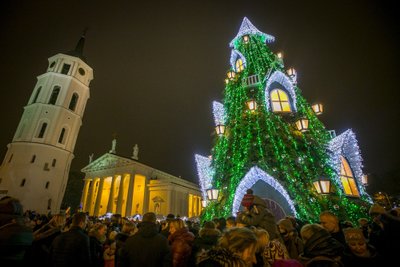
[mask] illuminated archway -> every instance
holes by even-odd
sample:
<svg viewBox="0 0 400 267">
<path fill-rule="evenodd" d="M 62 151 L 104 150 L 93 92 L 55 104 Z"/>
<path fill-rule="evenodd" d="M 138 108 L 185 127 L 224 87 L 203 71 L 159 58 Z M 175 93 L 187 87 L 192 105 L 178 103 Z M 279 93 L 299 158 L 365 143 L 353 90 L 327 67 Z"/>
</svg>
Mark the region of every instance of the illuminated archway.
<svg viewBox="0 0 400 267">
<path fill-rule="evenodd" d="M 239 210 L 241 201 L 247 189 L 252 187 L 257 181 L 262 180 L 276 190 L 281 196 L 285 198 L 290 209 L 294 216 L 298 215 L 297 214 L 294 204 L 289 195 L 282 185 L 274 178 L 259 168 L 257 167 L 252 167 L 249 171 L 244 177 L 241 181 L 236 190 L 232 210 L 232 214 L 235 215 Z"/>
</svg>

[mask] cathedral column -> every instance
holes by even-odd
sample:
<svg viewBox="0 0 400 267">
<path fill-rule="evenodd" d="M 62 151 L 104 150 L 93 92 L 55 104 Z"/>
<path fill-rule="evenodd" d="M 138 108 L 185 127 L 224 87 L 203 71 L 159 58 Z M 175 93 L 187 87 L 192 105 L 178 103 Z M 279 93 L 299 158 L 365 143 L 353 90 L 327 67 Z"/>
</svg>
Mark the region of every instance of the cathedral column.
<svg viewBox="0 0 400 267">
<path fill-rule="evenodd" d="M 121 214 L 122 210 L 123 200 L 124 191 L 124 187 L 125 175 L 121 175 L 119 188 L 117 204 L 116 205 L 116 212 L 117 214 Z"/>
<path fill-rule="evenodd" d="M 92 179 L 91 180 L 91 188 L 87 203 L 86 204 L 85 211 L 90 213 L 91 213 L 93 204 L 92 204 L 95 192 L 95 187 L 96 189 L 95 182 L 95 178 L 94 178 Z"/>
<path fill-rule="evenodd" d="M 105 178 L 103 176 L 101 179 L 100 177 L 100 182 L 98 191 L 93 215 L 96 216 L 98 216 L 99 211 L 101 203 L 102 196 L 103 194 L 103 190 Z"/>
<path fill-rule="evenodd" d="M 107 213 L 111 213 L 113 212 L 113 208 L 114 192 L 116 190 L 114 190 L 116 178 L 118 176 L 114 175 L 112 178 L 112 182 L 111 183 L 109 199 L 107 207 Z"/>
<path fill-rule="evenodd" d="M 83 192 L 80 203 L 82 211 L 83 210 L 85 210 L 86 204 L 88 197 L 88 193 L 90 181 L 91 180 L 86 178 L 84 184 Z"/>
<path fill-rule="evenodd" d="M 128 191 L 126 209 L 126 216 L 131 216 L 132 214 L 133 195 L 134 191 L 134 179 L 135 175 L 132 173 L 131 172 L 129 179 Z"/>
</svg>

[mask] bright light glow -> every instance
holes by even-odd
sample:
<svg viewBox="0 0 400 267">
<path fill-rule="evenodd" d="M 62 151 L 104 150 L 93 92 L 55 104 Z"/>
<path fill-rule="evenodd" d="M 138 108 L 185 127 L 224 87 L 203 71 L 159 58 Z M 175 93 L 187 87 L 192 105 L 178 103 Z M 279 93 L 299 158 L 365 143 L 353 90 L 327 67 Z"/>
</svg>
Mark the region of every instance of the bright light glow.
<svg viewBox="0 0 400 267">
<path fill-rule="evenodd" d="M 230 62 L 231 68 L 236 70 L 236 72 L 240 72 L 242 70 L 238 70 L 236 64 L 237 60 L 240 59 L 242 60 L 242 65 L 245 69 L 247 65 L 246 59 L 238 50 L 232 49 L 230 58 Z"/>
<path fill-rule="evenodd" d="M 304 132 L 308 130 L 308 128 L 309 120 L 305 118 L 302 118 L 296 121 L 296 126 L 299 131 Z"/>
<path fill-rule="evenodd" d="M 319 115 L 323 113 L 323 105 L 319 103 L 312 105 L 312 108 L 316 115 Z"/>
<path fill-rule="evenodd" d="M 257 104 L 255 100 L 252 99 L 246 102 L 246 103 L 250 111 L 255 111 L 257 108 Z"/>
<path fill-rule="evenodd" d="M 236 190 L 234 200 L 233 202 L 232 215 L 236 215 L 239 210 L 241 201 L 247 189 L 252 187 L 258 180 L 262 180 L 272 187 L 282 195 L 286 200 L 294 216 L 298 215 L 297 214 L 295 209 L 294 204 L 289 195 L 283 186 L 276 179 L 269 175 L 258 167 L 252 167 L 249 171 L 241 181 Z"/>
<path fill-rule="evenodd" d="M 354 176 L 357 180 L 360 194 L 366 196 L 369 202 L 371 203 L 373 202 L 370 196 L 366 192 L 361 180 L 363 175 L 362 168 L 362 159 L 357 141 L 354 133 L 350 128 L 348 130 L 332 139 L 329 143 L 328 148 L 331 153 L 331 166 L 335 169 L 337 182 L 340 186 L 343 191 L 344 189 L 342 183 L 340 179 L 341 167 L 341 156 L 345 157 L 350 165 L 352 171 Z"/>
<path fill-rule="evenodd" d="M 258 30 L 247 18 L 248 17 L 244 17 L 238 33 L 235 38 L 231 41 L 229 45 L 230 47 L 234 47 L 234 43 L 243 36 L 246 35 L 252 34 L 255 35 L 259 35 L 266 39 L 264 40 L 269 43 L 273 42 L 275 39 L 275 37 L 271 35 L 266 34 Z"/>
<path fill-rule="evenodd" d="M 215 101 L 213 101 L 213 109 L 214 121 L 216 126 L 219 125 L 226 125 L 226 113 L 223 104 L 219 102 Z"/>
<path fill-rule="evenodd" d="M 207 194 L 206 190 L 212 187 L 212 179 L 214 175 L 214 170 L 211 166 L 211 160 L 209 157 L 205 157 L 197 154 L 195 154 L 195 158 L 196 162 L 198 175 L 199 179 L 200 187 L 202 193 L 202 197 L 203 199 L 207 199 Z"/>
<path fill-rule="evenodd" d="M 280 71 L 275 71 L 268 79 L 266 86 L 265 95 L 265 99 L 268 112 L 272 110 L 270 100 L 270 93 L 269 95 L 270 90 L 275 89 L 275 85 L 273 89 L 271 86 L 275 82 L 283 86 L 288 93 L 289 93 L 291 97 L 292 105 L 294 112 L 297 112 L 297 108 L 296 106 L 297 104 L 296 97 L 292 82 L 290 80 L 285 74 Z"/>
</svg>

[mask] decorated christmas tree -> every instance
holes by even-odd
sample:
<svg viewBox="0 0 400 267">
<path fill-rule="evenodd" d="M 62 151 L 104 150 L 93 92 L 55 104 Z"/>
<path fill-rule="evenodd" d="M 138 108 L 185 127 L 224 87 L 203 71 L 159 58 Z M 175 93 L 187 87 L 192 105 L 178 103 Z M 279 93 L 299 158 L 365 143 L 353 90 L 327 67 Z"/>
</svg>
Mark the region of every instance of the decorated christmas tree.
<svg viewBox="0 0 400 267">
<path fill-rule="evenodd" d="M 366 216 L 368 208 L 372 202 L 366 191 L 363 182 L 362 160 L 355 135 L 350 129 L 337 136 L 332 131 L 328 131 L 317 116 L 322 112 L 322 105 L 318 104 L 311 106 L 304 97 L 296 81 L 296 73 L 294 69 L 286 70 L 280 53 L 276 54 L 271 51 L 267 44 L 273 42 L 275 38 L 258 30 L 248 19 L 244 18 L 238 33 L 230 43 L 231 52 L 230 65 L 227 75 L 222 103 L 214 101 L 213 109 L 216 131 L 214 145 L 210 156 L 195 155 L 202 194 L 206 206 L 203 211 L 203 220 L 234 215 L 239 211 L 241 200 L 247 189 L 252 188 L 254 192 L 264 198 L 278 219 L 287 215 L 293 215 L 300 219 L 312 222 L 317 221 L 320 212 L 324 210 L 334 211 L 340 218 L 355 222 L 358 218 Z M 213 201 L 211 193 L 218 193 Z"/>
</svg>

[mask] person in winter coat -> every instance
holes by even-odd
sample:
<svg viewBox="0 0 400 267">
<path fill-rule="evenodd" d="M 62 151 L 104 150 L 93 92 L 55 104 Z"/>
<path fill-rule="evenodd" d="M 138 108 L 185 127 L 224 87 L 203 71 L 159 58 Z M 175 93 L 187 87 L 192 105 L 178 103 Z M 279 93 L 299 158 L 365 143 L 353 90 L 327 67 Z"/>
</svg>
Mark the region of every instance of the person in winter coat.
<svg viewBox="0 0 400 267">
<path fill-rule="evenodd" d="M 209 250 L 199 254 L 197 258 L 197 266 L 200 267 L 248 267 L 253 265 L 256 261 L 255 254 L 257 243 L 257 238 L 254 232 L 248 228 L 244 227 L 242 228 L 232 228 L 224 232 L 222 236 L 219 240 L 217 246 Z"/>
<path fill-rule="evenodd" d="M 148 212 L 143 215 L 143 220 L 137 225 L 138 229 L 137 233 L 127 238 L 125 244 L 121 247 L 117 264 L 118 267 L 135 267 L 139 266 L 144 267 L 168 267 L 172 266 L 172 261 L 170 255 L 170 250 L 167 238 L 159 232 L 158 226 L 156 224 L 156 214 L 152 212 Z"/>
<path fill-rule="evenodd" d="M 305 267 L 338 267 L 343 266 L 341 261 L 341 257 L 343 253 L 344 247 L 341 243 L 331 236 L 329 232 L 325 228 L 318 224 L 307 224 L 302 227 L 300 233 L 301 237 L 304 243 L 304 252 L 300 255 L 299 259 Z"/>
<path fill-rule="evenodd" d="M 92 262 L 91 263 L 90 245 L 89 236 L 85 233 L 84 228 L 85 230 L 88 221 L 87 214 L 82 212 L 79 212 L 74 215 L 72 219 L 71 226 L 68 231 L 64 232 L 56 237 L 53 241 L 50 247 L 50 265 L 56 267 L 87 266 L 91 266 Z"/>
<path fill-rule="evenodd" d="M 195 238 L 194 234 L 187 228 L 182 219 L 178 218 L 171 221 L 170 224 L 170 234 L 168 238 L 171 248 L 173 267 L 187 267 L 191 257 L 193 243 Z"/>
<path fill-rule="evenodd" d="M 288 252 L 291 259 L 298 259 L 300 254 L 304 252 L 303 251 L 304 245 L 302 240 L 299 236 L 298 233 L 290 219 L 282 219 L 278 221 L 278 228 L 283 240 Z"/>
<path fill-rule="evenodd" d="M 23 215 L 23 207 L 18 199 L 7 196 L 0 199 L 0 260 L 1 266 L 25 266 L 25 262 L 24 262 L 26 254 L 33 242 L 33 234 L 32 229 L 25 225 L 25 219 Z"/>
<path fill-rule="evenodd" d="M 352 266 L 375 267 L 381 265 L 383 265 L 381 260 L 382 260 L 380 255 L 375 248 L 368 244 L 361 229 L 353 228 L 348 228 L 343 230 L 345 235 L 346 245 L 345 250 L 343 254 L 342 261 L 344 264 L 344 266 Z"/>
<path fill-rule="evenodd" d="M 49 253 L 50 247 L 54 239 L 63 232 L 63 228 L 65 224 L 66 219 L 64 214 L 57 214 L 51 217 L 49 222 L 33 233 L 34 237 L 34 240 L 32 244 L 29 255 L 29 263 L 33 265 L 49 266 Z"/>
<path fill-rule="evenodd" d="M 203 251 L 207 251 L 212 248 L 216 246 L 218 242 L 218 240 L 221 236 L 221 231 L 217 229 L 215 223 L 212 221 L 206 221 L 203 226 L 199 231 L 199 235 L 195 238 L 194 243 L 192 249 L 191 261 L 191 265 L 194 265 L 198 253 Z"/>
<path fill-rule="evenodd" d="M 256 195 L 254 195 L 252 204 L 251 209 L 247 212 L 237 214 L 239 218 L 240 215 L 240 220 L 246 224 L 250 226 L 260 227 L 266 230 L 269 234 L 271 240 L 277 239 L 283 242 L 283 241 L 278 231 L 278 228 L 276 224 L 276 220 L 274 215 L 267 207 L 266 201 Z"/>
</svg>

